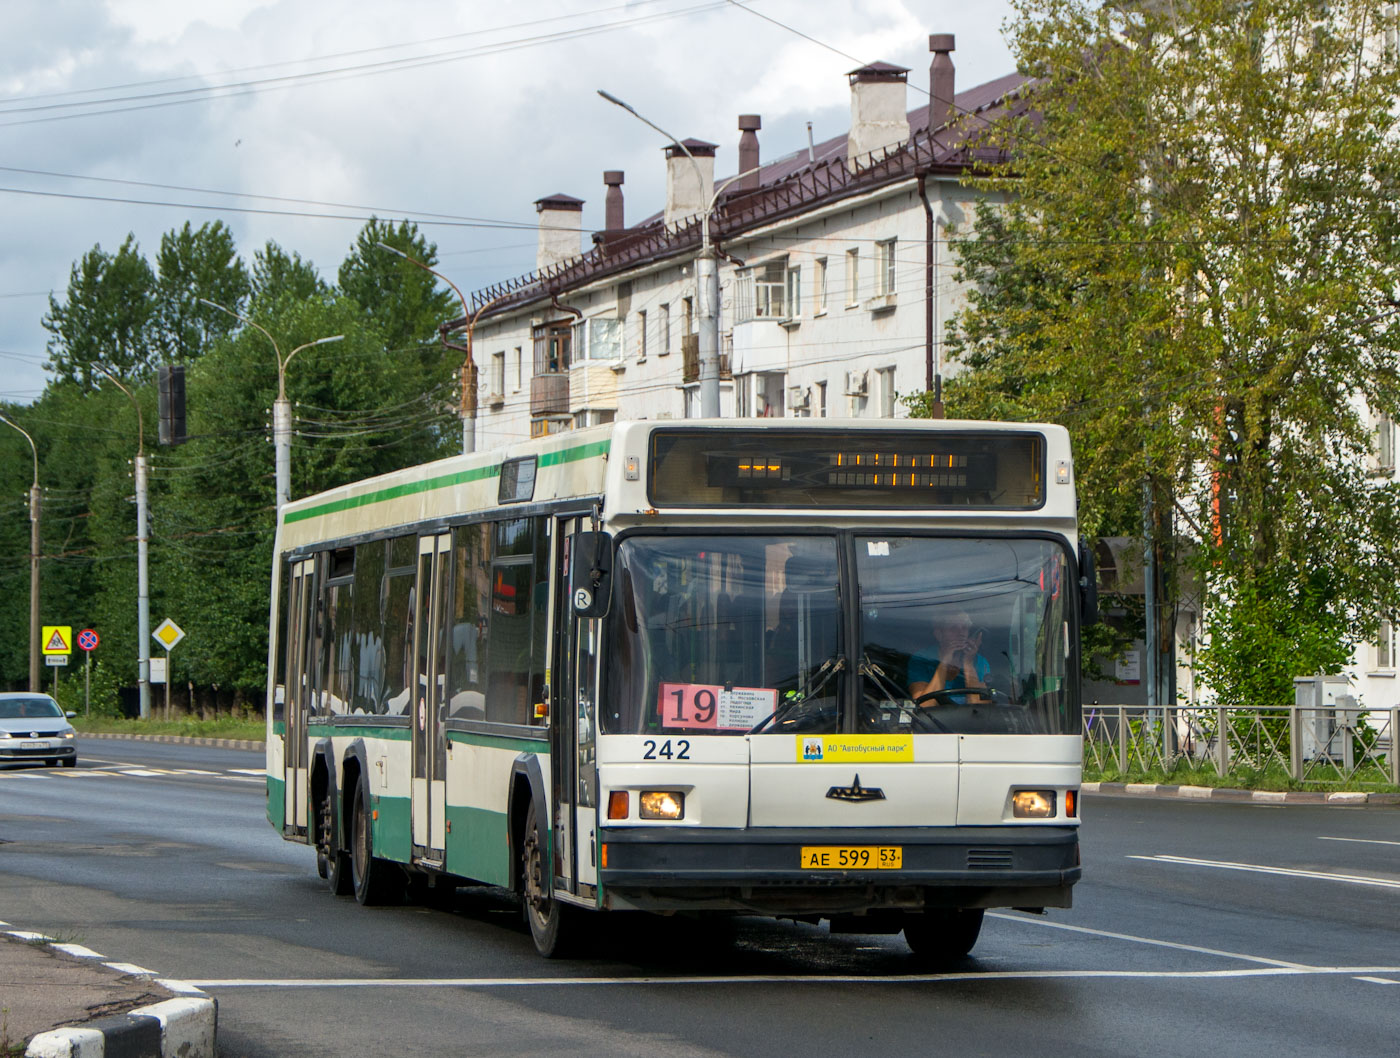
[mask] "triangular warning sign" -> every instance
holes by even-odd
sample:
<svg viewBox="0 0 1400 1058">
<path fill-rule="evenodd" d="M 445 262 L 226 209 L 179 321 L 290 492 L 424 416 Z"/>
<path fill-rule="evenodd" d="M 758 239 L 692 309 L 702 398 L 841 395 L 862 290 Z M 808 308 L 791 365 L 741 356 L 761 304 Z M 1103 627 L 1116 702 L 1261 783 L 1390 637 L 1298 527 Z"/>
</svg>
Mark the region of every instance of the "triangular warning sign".
<svg viewBox="0 0 1400 1058">
<path fill-rule="evenodd" d="M 70 652 L 70 649 L 61 632 L 56 629 L 44 647 L 45 651 L 56 652 Z"/>
</svg>

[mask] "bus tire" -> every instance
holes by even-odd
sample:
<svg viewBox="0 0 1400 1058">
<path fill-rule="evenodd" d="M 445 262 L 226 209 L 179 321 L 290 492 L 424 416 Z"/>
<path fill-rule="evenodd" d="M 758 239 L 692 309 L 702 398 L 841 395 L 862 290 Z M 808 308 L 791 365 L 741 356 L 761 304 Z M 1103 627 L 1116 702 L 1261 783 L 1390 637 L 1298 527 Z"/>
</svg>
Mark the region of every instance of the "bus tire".
<svg viewBox="0 0 1400 1058">
<path fill-rule="evenodd" d="M 361 776 L 357 784 L 351 828 L 351 880 L 356 901 L 363 906 L 372 906 L 386 903 L 394 893 L 394 886 L 403 879 L 392 864 L 373 855 L 370 799 L 366 783 Z"/>
<path fill-rule="evenodd" d="M 350 854 L 342 848 L 334 827 L 332 797 L 327 791 L 319 800 L 317 816 L 318 824 L 317 860 L 318 874 L 327 881 L 329 891 L 335 896 L 347 896 L 354 892 L 351 875 Z"/>
<path fill-rule="evenodd" d="M 520 889 L 523 915 L 529 928 L 537 951 L 545 958 L 561 958 L 568 955 L 575 939 L 574 935 L 579 925 L 574 909 L 563 905 L 552 897 L 552 871 L 547 859 L 547 849 L 540 831 L 536 802 L 532 799 L 526 814 L 520 849 L 521 860 Z"/>
<path fill-rule="evenodd" d="M 907 944 L 916 955 L 928 961 L 949 961 L 967 956 L 977 942 L 984 916 L 984 909 L 935 909 L 920 914 L 912 913 L 905 916 L 903 931 Z"/>
</svg>

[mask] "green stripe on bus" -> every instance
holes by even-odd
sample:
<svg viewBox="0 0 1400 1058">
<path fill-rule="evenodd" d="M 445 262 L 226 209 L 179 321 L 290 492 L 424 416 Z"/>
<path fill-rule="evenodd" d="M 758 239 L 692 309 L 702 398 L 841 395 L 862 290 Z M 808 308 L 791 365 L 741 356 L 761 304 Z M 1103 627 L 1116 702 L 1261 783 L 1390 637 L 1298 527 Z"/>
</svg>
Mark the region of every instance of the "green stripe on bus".
<svg viewBox="0 0 1400 1058">
<path fill-rule="evenodd" d="M 531 739 L 512 736 L 452 730 L 447 732 L 448 742 L 530 753 L 548 753 L 548 742 L 543 739 Z"/>
<path fill-rule="evenodd" d="M 392 486 L 355 496 L 345 497 L 302 510 L 287 512 L 284 516 L 285 524 L 353 509 L 406 496 L 467 483 L 498 476 L 501 468 L 499 463 L 488 466 L 470 469 L 423 480 Z"/>
<path fill-rule="evenodd" d="M 308 735 L 341 738 L 378 738 L 387 740 L 402 741 L 411 740 L 412 731 L 408 726 L 382 726 L 359 724 L 340 724 L 321 722 L 310 722 L 308 726 Z"/>
<path fill-rule="evenodd" d="M 371 805 L 375 815 L 371 822 L 373 851 L 374 856 L 402 863 L 410 862 L 412 850 L 410 798 L 372 795 Z"/>
<path fill-rule="evenodd" d="M 267 815 L 269 823 L 280 831 L 284 827 L 285 815 L 285 783 L 282 779 L 269 775 L 267 779 Z"/>
<path fill-rule="evenodd" d="M 610 447 L 610 439 L 606 439 L 596 442 L 554 452 L 550 452 L 541 454 L 538 461 L 538 466 L 542 468 L 594 457 L 604 456 L 608 454 Z"/>
<path fill-rule="evenodd" d="M 511 850 L 508 819 L 505 813 L 478 808 L 448 804 L 445 813 L 448 829 L 446 837 L 446 869 L 459 875 L 493 885 L 508 886 L 510 882 L 510 868 Z"/>
<path fill-rule="evenodd" d="M 353 509 L 406 496 L 499 476 L 501 464 L 492 465 L 384 488 L 363 494 L 326 502 L 303 510 L 288 511 L 284 516 L 284 523 L 291 523 Z M 608 455 L 610 448 L 610 439 L 541 454 L 537 465 L 542 468 Z"/>
</svg>

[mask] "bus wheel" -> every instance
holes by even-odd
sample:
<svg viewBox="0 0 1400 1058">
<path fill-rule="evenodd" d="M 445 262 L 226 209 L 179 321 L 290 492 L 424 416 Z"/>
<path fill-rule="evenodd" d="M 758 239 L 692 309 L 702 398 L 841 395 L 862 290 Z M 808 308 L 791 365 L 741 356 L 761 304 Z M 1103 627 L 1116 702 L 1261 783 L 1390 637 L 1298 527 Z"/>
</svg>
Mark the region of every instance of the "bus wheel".
<svg viewBox="0 0 1400 1058">
<path fill-rule="evenodd" d="M 373 855 L 372 843 L 370 799 L 363 777 L 358 783 L 353 815 L 352 829 L 351 870 L 354 894 L 360 905 L 371 906 L 387 902 L 393 890 L 393 884 L 402 877 L 392 878 L 393 865 Z"/>
<path fill-rule="evenodd" d="M 317 858 L 318 875 L 326 880 L 331 893 L 338 896 L 350 895 L 353 891 L 349 853 L 340 848 L 334 829 L 332 796 L 327 792 L 318 803 L 317 819 L 318 823 Z"/>
<path fill-rule="evenodd" d="M 944 961 L 965 957 L 976 944 L 984 917 L 984 909 L 938 909 L 919 914 L 912 913 L 905 916 L 903 931 L 906 942 L 914 953 L 924 959 L 932 961 Z"/>
<path fill-rule="evenodd" d="M 578 926 L 572 911 L 551 897 L 551 873 L 547 851 L 540 832 L 536 804 L 532 800 L 527 812 L 521 849 L 521 893 L 523 913 L 538 952 L 546 958 L 558 958 L 566 955 L 573 927 Z"/>
</svg>

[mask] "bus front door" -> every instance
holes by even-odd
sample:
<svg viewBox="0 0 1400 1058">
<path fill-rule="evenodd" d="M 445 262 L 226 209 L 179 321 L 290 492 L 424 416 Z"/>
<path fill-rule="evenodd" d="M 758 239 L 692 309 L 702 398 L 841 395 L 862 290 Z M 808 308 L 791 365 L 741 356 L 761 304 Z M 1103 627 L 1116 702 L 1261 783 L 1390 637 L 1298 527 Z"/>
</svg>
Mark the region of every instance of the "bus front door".
<svg viewBox="0 0 1400 1058">
<path fill-rule="evenodd" d="M 413 771 L 411 797 L 413 860 L 440 868 L 444 861 L 445 840 L 446 710 L 447 615 L 450 604 L 449 591 L 452 552 L 450 534 L 420 537 L 416 594 L 412 731 Z"/>
<path fill-rule="evenodd" d="M 553 873 L 555 890 L 590 900 L 595 899 L 597 878 L 596 851 L 597 804 L 596 731 L 596 688 L 598 641 L 601 621 L 576 618 L 571 601 L 570 567 L 574 533 L 590 529 L 590 520 L 584 517 L 559 518 L 554 525 L 554 605 L 550 732 L 552 793 L 554 809 Z"/>
<path fill-rule="evenodd" d="M 314 621 L 317 595 L 314 558 L 291 563 L 288 589 L 286 681 L 284 689 L 284 752 L 283 756 L 284 810 L 283 828 L 286 833 L 305 833 L 307 825 L 308 754 L 307 735 L 308 716 L 313 707 L 315 691 L 311 660 L 311 649 L 316 631 Z"/>
</svg>

